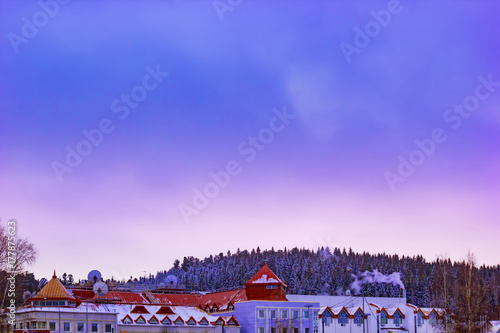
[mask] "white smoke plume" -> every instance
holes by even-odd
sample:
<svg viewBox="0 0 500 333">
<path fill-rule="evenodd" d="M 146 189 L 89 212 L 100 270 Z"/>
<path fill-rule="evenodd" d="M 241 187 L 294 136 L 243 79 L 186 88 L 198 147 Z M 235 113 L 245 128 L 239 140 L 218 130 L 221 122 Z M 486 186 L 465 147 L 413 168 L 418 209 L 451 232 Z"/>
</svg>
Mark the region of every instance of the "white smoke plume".
<svg viewBox="0 0 500 333">
<path fill-rule="evenodd" d="M 366 271 L 359 276 L 352 274 L 354 281 L 351 283 L 350 288 L 354 293 L 359 294 L 363 285 L 373 283 L 386 283 L 395 285 L 399 287 L 404 290 L 406 288 L 401 280 L 401 272 L 395 272 L 389 275 L 385 275 L 381 273 L 376 270 L 372 271 L 374 272 Z"/>
</svg>

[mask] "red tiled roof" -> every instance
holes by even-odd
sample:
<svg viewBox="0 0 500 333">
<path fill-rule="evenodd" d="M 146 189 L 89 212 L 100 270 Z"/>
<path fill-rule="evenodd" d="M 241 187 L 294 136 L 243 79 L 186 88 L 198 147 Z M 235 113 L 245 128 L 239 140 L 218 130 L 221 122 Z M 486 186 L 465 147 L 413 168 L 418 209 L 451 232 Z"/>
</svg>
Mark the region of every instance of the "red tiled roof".
<svg viewBox="0 0 500 333">
<path fill-rule="evenodd" d="M 105 296 L 101 297 L 100 298 L 100 299 L 105 300 L 114 301 L 125 304 L 150 304 L 149 300 L 142 294 L 141 293 L 127 292 L 123 292 L 109 291 Z M 94 296 L 95 299 L 98 296 Z"/>
<path fill-rule="evenodd" d="M 267 263 L 265 263 L 262 267 L 245 285 L 259 283 L 283 283 L 267 265 Z"/>
<path fill-rule="evenodd" d="M 215 304 L 219 310 L 227 310 L 229 303 L 236 304 L 234 303 L 245 301 L 247 300 L 246 293 L 245 289 L 238 289 L 234 290 L 213 293 L 204 295 L 200 298 L 199 303 L 202 309 L 205 309 L 206 305 L 209 305 L 211 308 Z"/>
<path fill-rule="evenodd" d="M 157 304 L 171 305 L 190 306 L 198 306 L 199 300 L 202 295 L 198 294 L 151 294 L 155 299 Z"/>
</svg>

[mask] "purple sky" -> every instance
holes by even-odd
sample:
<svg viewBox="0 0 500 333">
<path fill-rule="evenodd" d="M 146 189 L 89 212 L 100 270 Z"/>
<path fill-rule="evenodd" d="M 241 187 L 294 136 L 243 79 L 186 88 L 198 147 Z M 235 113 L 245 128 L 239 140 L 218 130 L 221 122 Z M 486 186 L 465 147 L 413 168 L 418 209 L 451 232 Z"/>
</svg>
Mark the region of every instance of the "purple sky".
<svg viewBox="0 0 500 333">
<path fill-rule="evenodd" d="M 19 236 L 29 238 L 38 248 L 41 256 L 32 269 L 38 278 L 49 277 L 53 269 L 83 278 L 92 269 L 99 269 L 105 277 L 126 278 L 169 268 L 175 259 L 190 255 L 200 257 L 238 249 L 298 247 L 352 247 L 354 251 L 423 255 L 428 261 L 443 253 L 458 261 L 471 249 L 482 263 L 499 265 L 500 169 L 500 37 L 498 33 L 500 6 L 497 1 L 244 1 L 217 1 L 219 13 L 212 1 L 128 1 L 72 1 L 64 5 L 46 0 L 39 2 L 1 1 L 0 42 L 0 216 L 4 225 L 10 218 L 18 221 Z M 229 167 L 232 174 L 221 176 L 222 186 L 214 185 L 211 173 L 219 173 Z M 67 159 L 68 149 L 87 154 L 78 161 Z M 94 134 L 95 145 L 87 141 L 84 130 Z M 417 167 L 401 166 L 401 158 Z M 195 194 L 199 190 L 210 197 L 202 199 Z M 416 140 L 428 151 L 420 152 Z"/>
</svg>

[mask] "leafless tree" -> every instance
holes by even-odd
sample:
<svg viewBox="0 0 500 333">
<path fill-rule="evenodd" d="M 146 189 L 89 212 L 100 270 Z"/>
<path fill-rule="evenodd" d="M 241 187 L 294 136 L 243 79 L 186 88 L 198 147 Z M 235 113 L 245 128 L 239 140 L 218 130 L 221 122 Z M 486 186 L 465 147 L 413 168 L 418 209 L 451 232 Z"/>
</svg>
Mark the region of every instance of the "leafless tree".
<svg viewBox="0 0 500 333">
<path fill-rule="evenodd" d="M 14 243 L 12 242 L 13 238 L 8 237 L 12 237 L 3 225 L 0 225 L 0 270 L 4 272 L 8 272 L 0 282 L 0 284 L 5 283 L 4 292 L 2 298 L 1 308 L 4 307 L 9 284 L 6 281 L 10 274 L 15 276 L 22 272 L 25 266 L 34 264 L 38 256 L 38 252 L 35 246 L 25 238 L 16 238 Z"/>
</svg>

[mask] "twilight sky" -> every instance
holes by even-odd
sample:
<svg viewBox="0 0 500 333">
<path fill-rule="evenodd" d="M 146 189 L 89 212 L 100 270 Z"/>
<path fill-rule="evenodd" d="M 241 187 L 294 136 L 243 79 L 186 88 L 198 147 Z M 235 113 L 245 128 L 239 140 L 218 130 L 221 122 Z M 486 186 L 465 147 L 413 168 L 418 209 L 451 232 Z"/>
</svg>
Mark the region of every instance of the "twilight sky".
<svg viewBox="0 0 500 333">
<path fill-rule="evenodd" d="M 4 226 L 9 219 L 18 220 L 19 237 L 28 237 L 39 249 L 40 257 L 32 269 L 38 278 L 49 277 L 53 269 L 83 278 L 92 269 L 99 269 L 105 278 L 126 278 L 170 268 L 173 261 L 189 255 L 199 257 L 240 249 L 297 247 L 352 247 L 354 251 L 384 252 L 405 255 L 423 254 L 428 261 L 443 253 L 458 261 L 471 249 L 482 264 L 500 264 L 500 173 L 500 34 L 500 6 L 497 1 L 246 1 L 232 0 L 174 1 L 65 1 L 2 1 L 0 7 L 0 98 L 0 217 Z"/>
</svg>

